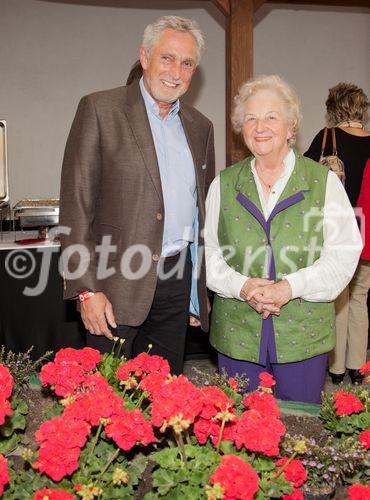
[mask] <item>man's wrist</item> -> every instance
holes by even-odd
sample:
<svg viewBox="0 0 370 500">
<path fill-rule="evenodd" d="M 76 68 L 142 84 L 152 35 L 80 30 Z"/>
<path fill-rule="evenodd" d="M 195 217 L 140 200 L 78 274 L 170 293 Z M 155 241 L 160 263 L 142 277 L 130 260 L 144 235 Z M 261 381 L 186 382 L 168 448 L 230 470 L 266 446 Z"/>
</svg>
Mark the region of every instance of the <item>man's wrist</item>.
<svg viewBox="0 0 370 500">
<path fill-rule="evenodd" d="M 78 296 L 80 302 L 85 302 L 91 298 L 91 297 L 95 295 L 95 292 L 91 291 L 83 291 L 85 292 L 81 292 Z"/>
</svg>

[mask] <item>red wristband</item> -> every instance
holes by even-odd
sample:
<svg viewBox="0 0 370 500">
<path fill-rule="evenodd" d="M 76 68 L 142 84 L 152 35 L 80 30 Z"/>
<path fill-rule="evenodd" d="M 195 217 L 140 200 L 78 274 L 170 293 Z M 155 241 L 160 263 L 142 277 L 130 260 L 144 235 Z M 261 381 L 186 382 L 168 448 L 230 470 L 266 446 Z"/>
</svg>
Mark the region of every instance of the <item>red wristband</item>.
<svg viewBox="0 0 370 500">
<path fill-rule="evenodd" d="M 95 295 L 95 292 L 89 291 L 85 291 L 79 294 L 79 300 L 80 302 L 84 302 L 88 300 L 93 296 Z"/>
</svg>

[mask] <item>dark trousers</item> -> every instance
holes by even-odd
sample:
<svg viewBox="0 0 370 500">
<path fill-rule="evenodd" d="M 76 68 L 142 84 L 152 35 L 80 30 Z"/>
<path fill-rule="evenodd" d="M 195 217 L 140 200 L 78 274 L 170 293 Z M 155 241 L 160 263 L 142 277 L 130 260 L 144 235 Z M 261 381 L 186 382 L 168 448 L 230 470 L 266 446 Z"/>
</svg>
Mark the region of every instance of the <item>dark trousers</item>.
<svg viewBox="0 0 370 500">
<path fill-rule="evenodd" d="M 160 355 L 169 361 L 172 374 L 182 374 L 183 367 L 186 335 L 189 315 L 189 310 L 192 268 L 190 251 L 186 248 L 183 253 L 164 259 L 161 263 L 164 275 L 170 275 L 166 277 L 158 277 L 157 284 L 152 305 L 148 315 L 143 324 L 137 327 L 133 327 L 125 325 L 118 325 L 117 329 L 112 330 L 113 335 L 125 339 L 121 352 L 128 360 L 143 352 L 149 351 L 147 346 L 151 345 L 150 354 Z M 87 334 L 87 345 L 103 352 L 110 352 L 112 348 L 112 342 L 105 337 Z M 180 271 L 174 274 L 175 269 Z"/>
</svg>

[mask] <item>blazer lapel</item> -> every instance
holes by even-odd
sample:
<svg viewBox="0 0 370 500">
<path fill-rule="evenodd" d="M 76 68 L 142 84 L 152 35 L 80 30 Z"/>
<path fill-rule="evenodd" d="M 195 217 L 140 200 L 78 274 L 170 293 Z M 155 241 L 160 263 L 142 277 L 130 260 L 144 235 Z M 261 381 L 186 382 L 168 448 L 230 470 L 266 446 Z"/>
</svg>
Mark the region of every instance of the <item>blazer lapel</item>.
<svg viewBox="0 0 370 500">
<path fill-rule="evenodd" d="M 142 97 L 138 83 L 135 82 L 127 87 L 127 100 L 124 106 L 128 121 L 142 155 L 144 164 L 150 176 L 162 204 L 163 204 L 163 198 L 161 182 L 157 157 L 154 143 L 144 101 Z"/>
<path fill-rule="evenodd" d="M 192 156 L 195 168 L 196 181 L 198 194 L 203 191 L 199 188 L 201 188 L 203 181 L 204 176 L 202 174 L 202 166 L 205 160 L 204 149 L 200 143 L 199 140 L 200 135 L 195 124 L 190 112 L 181 103 L 180 108 L 180 117 L 185 133 Z"/>
</svg>

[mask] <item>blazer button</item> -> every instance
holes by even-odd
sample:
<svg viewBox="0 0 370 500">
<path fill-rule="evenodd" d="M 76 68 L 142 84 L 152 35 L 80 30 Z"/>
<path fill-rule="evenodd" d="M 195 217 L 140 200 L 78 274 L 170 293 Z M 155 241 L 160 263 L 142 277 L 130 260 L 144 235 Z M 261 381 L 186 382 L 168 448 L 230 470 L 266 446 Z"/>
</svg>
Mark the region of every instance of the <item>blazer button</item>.
<svg viewBox="0 0 370 500">
<path fill-rule="evenodd" d="M 157 220 L 160 220 L 158 221 L 162 220 L 163 217 L 161 213 L 157 213 L 156 216 Z"/>
<path fill-rule="evenodd" d="M 161 259 L 160 258 L 157 254 L 153 254 L 152 256 L 152 260 L 156 262 L 157 262 Z"/>
</svg>

